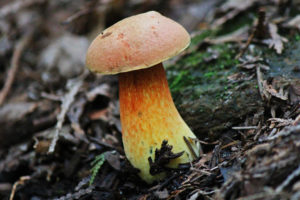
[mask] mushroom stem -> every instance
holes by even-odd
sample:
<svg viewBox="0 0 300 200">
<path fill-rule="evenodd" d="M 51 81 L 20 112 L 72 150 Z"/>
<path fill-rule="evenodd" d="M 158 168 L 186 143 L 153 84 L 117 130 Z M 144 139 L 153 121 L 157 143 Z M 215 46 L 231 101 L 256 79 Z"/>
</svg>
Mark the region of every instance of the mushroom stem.
<svg viewBox="0 0 300 200">
<path fill-rule="evenodd" d="M 140 175 L 146 182 L 150 183 L 164 176 L 162 174 L 153 176 L 149 173 L 150 168 L 148 158 L 151 157 L 154 161 L 155 150 L 160 148 L 163 140 L 167 140 L 169 145 L 173 146 L 172 152 L 177 153 L 184 151 L 183 155 L 171 161 L 167 166 L 176 168 L 180 163 L 187 163 L 195 159 L 192 153 L 184 140 L 184 136 L 189 139 L 195 152 L 199 152 L 199 150 L 193 142 L 192 139 L 196 137 L 183 120 L 177 110 L 172 99 L 166 78 L 165 71 L 161 62 L 153 67 L 119 74 L 119 88 L 120 112 L 122 127 L 122 135 L 125 152 L 132 165 L 140 170 Z"/>
</svg>

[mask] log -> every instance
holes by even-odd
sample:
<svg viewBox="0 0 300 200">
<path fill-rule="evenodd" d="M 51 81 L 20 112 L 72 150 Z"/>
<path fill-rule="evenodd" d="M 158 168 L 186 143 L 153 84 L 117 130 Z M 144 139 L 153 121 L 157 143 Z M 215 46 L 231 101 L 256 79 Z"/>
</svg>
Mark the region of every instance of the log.
<svg viewBox="0 0 300 200">
<path fill-rule="evenodd" d="M 268 100 L 262 99 L 258 85 L 257 72 L 256 68 L 260 65 L 266 68 L 266 65 L 271 69 L 267 70 L 260 69 L 263 75 L 263 80 L 267 84 L 273 84 L 277 92 L 283 87 L 284 91 L 288 91 L 300 85 L 300 56 L 300 42 L 289 42 L 283 53 L 279 55 L 263 46 L 256 45 L 257 51 L 261 52 L 263 60 L 254 62 L 251 69 L 245 69 L 251 65 L 243 67 L 240 61 L 235 60 L 237 46 L 230 44 L 212 45 L 200 50 L 194 50 L 188 49 L 188 54 L 181 58 L 174 64 L 168 67 L 167 75 L 174 100 L 177 107 L 182 116 L 199 138 L 212 137 L 218 137 L 220 133 L 229 128 L 244 121 L 246 116 L 252 115 L 268 106 Z M 299 104 L 299 101 L 292 100 L 290 97 L 286 100 L 291 104 Z M 272 100 L 282 100 L 271 95 Z"/>
</svg>

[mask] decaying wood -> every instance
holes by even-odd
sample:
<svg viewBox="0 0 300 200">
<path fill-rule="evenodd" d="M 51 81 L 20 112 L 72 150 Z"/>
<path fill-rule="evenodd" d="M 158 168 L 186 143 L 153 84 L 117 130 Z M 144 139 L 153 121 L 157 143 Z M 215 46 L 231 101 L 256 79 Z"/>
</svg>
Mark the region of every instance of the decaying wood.
<svg viewBox="0 0 300 200">
<path fill-rule="evenodd" d="M 262 62 L 255 59 L 249 63 L 248 62 L 249 69 L 245 66 L 246 70 L 256 69 L 250 77 L 250 78 L 238 82 L 235 87 L 223 91 L 223 89 L 211 90 L 206 94 L 204 93 L 199 99 L 189 100 L 193 92 L 187 94 L 182 94 L 181 99 L 185 99 L 177 104 L 178 109 L 182 116 L 195 132 L 199 138 L 206 137 L 218 137 L 220 132 L 227 130 L 239 123 L 241 119 L 256 114 L 254 113 L 264 112 L 265 108 L 270 108 L 270 112 L 272 116 L 277 115 L 275 111 L 277 107 L 270 106 L 271 102 L 287 102 L 297 107 L 299 101 L 293 99 L 294 92 L 289 92 L 293 88 L 300 83 L 300 77 L 293 72 L 294 66 L 288 63 L 288 59 L 282 62 L 285 64 L 285 72 L 279 73 L 274 76 L 272 67 L 259 63 Z M 229 94 L 228 98 L 216 100 L 216 93 L 220 93 Z M 255 128 L 258 124 L 250 124 L 250 127 Z M 268 80 L 274 80 L 270 84 Z M 269 57 L 268 59 L 274 59 Z"/>
</svg>

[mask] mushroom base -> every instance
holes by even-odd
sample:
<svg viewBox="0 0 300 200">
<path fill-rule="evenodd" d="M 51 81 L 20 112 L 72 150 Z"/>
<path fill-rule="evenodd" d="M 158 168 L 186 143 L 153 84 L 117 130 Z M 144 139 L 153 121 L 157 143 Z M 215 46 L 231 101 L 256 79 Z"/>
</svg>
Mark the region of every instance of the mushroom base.
<svg viewBox="0 0 300 200">
<path fill-rule="evenodd" d="M 152 182 L 163 177 L 163 173 L 153 176 L 149 172 L 150 168 L 148 158 L 150 157 L 155 161 L 155 150 L 161 148 L 162 140 L 167 140 L 169 145 L 173 147 L 172 152 L 177 153 L 184 151 L 183 155 L 175 159 L 171 160 L 167 167 L 176 168 L 181 163 L 187 163 L 195 159 L 195 155 L 190 151 L 191 147 L 198 157 L 199 151 L 199 147 L 195 144 L 193 138 L 197 138 L 196 137 L 180 116 L 176 108 L 172 99 L 166 78 L 165 72 L 162 63 L 149 68 L 119 74 L 119 86 L 120 112 L 122 128 L 122 136 L 125 153 L 128 159 L 134 167 L 140 170 L 140 177 L 148 183 Z M 190 142 L 190 148 L 184 140 L 185 136 Z"/>
</svg>

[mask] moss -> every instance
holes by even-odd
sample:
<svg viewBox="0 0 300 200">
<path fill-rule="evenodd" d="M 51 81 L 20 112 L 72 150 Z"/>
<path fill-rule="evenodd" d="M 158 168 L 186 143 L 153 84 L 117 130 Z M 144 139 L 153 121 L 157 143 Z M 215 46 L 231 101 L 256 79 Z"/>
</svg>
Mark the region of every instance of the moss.
<svg viewBox="0 0 300 200">
<path fill-rule="evenodd" d="M 247 19 L 241 19 L 233 24 L 225 24 L 222 29 L 211 31 L 203 31 L 192 39 L 191 45 L 187 50 L 188 53 L 179 59 L 176 64 L 168 66 L 167 75 L 174 101 L 179 111 L 184 119 L 198 136 L 200 138 L 216 131 L 221 131 L 240 121 L 244 117 L 255 112 L 263 107 L 263 101 L 261 101 L 256 78 L 235 81 L 231 81 L 226 77 L 236 74 L 242 74 L 246 77 L 251 77 L 256 72 L 252 70 L 246 70 L 236 67 L 240 62 L 234 58 L 240 51 L 240 44 L 231 43 L 212 45 L 205 45 L 204 40 L 208 37 L 213 37 L 222 33 L 227 34 L 247 24 L 252 24 L 252 19 L 250 14 Z M 265 81 L 270 77 L 283 76 L 300 78 L 300 72 L 295 70 L 295 66 L 300 66 L 300 40 L 299 32 L 288 37 L 289 41 L 281 55 L 277 54 L 274 49 L 270 49 L 265 45 L 252 44 L 244 54 L 263 58 L 266 64 L 271 67 L 269 71 L 263 71 Z"/>
<path fill-rule="evenodd" d="M 191 47 L 194 47 L 192 46 L 197 45 L 205 39 L 205 38 L 214 36 L 216 33 L 216 31 L 210 30 L 205 30 L 200 33 L 194 36 L 191 40 Z"/>
<path fill-rule="evenodd" d="M 295 40 L 298 41 L 300 41 L 300 34 L 296 34 L 295 36 Z"/>
<path fill-rule="evenodd" d="M 180 60 L 177 64 L 168 68 L 168 74 L 167 72 L 170 87 L 172 92 L 174 96 L 178 96 L 184 93 L 191 93 L 191 100 L 205 94 L 209 91 L 216 90 L 223 90 L 224 84 L 231 84 L 227 81 L 227 77 L 233 73 L 235 66 L 238 62 L 234 57 L 236 54 L 235 48 L 230 44 L 212 45 L 206 52 L 205 50 L 199 51 L 194 51 L 184 58 Z M 220 97 L 225 95 L 216 94 L 216 96 Z"/>
</svg>

